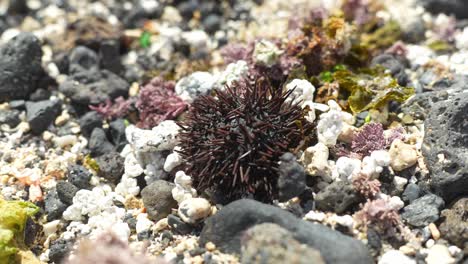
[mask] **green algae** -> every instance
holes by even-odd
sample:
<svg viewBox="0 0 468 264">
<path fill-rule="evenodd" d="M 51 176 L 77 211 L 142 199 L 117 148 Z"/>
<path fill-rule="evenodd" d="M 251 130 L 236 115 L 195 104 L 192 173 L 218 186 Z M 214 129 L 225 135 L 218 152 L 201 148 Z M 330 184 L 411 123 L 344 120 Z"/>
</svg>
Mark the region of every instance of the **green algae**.
<svg viewBox="0 0 468 264">
<path fill-rule="evenodd" d="M 36 214 L 39 210 L 39 208 L 30 202 L 20 201 L 6 201 L 2 198 L 0 198 L 0 264 L 5 264 L 14 263 L 14 258 L 16 254 L 23 245 L 24 234 L 23 234 L 27 219 Z"/>
<path fill-rule="evenodd" d="M 372 69 L 360 69 L 359 73 L 354 73 L 348 70 L 339 70 L 333 73 L 333 80 L 338 82 L 340 89 L 343 89 L 349 93 L 348 102 L 350 110 L 355 114 L 372 109 L 378 109 L 384 106 L 390 101 L 404 102 L 415 93 L 413 88 L 398 85 L 397 81 L 388 74 L 381 68 L 374 68 Z"/>
</svg>

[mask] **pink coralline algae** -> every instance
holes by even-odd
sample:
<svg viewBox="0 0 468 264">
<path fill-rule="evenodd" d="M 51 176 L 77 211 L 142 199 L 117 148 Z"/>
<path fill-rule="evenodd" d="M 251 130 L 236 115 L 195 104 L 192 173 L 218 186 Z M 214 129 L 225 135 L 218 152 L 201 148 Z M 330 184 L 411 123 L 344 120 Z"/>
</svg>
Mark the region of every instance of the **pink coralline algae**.
<svg viewBox="0 0 468 264">
<path fill-rule="evenodd" d="M 127 100 L 122 97 L 117 97 L 119 98 L 115 99 L 113 104 L 109 98 L 105 103 L 94 106 L 91 105 L 88 107 L 92 110 L 97 112 L 102 115 L 105 119 L 110 120 L 117 118 L 123 117 L 129 112 L 130 108 L 133 103 L 133 100 L 129 99 Z"/>
<path fill-rule="evenodd" d="M 381 184 L 378 179 L 370 179 L 370 177 L 366 174 L 361 173 L 352 178 L 352 183 L 354 188 L 363 196 L 368 199 L 373 198 L 380 192 L 380 188 Z"/>
<path fill-rule="evenodd" d="M 383 234 L 390 235 L 394 234 L 401 228 L 402 224 L 400 216 L 397 210 L 390 205 L 389 199 L 377 199 L 375 200 L 368 200 L 360 210 L 354 216 L 358 223 L 362 225 L 367 227 L 371 226 Z"/>
<path fill-rule="evenodd" d="M 369 123 L 364 126 L 361 131 L 356 134 L 353 139 L 351 146 L 352 152 L 359 154 L 363 156 L 367 156 L 374 152 L 372 151 L 386 149 L 384 148 L 388 145 L 384 136 L 382 124 L 378 123 Z"/>
<path fill-rule="evenodd" d="M 136 107 L 139 112 L 139 118 L 140 120 L 137 125 L 141 128 L 151 128 L 158 125 L 161 121 L 175 119 L 188 108 L 188 104 L 175 94 L 174 88 L 176 84 L 172 81 L 166 81 L 159 77 L 156 77 L 147 84 L 141 90 L 136 103 Z"/>
</svg>

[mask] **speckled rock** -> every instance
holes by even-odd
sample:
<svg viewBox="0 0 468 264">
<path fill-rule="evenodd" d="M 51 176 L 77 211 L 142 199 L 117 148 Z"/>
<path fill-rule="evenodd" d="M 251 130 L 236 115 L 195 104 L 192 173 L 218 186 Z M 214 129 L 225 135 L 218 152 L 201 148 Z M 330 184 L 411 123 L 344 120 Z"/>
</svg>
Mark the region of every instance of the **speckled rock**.
<svg viewBox="0 0 468 264">
<path fill-rule="evenodd" d="M 263 223 L 274 223 L 291 232 L 293 237 L 298 241 L 318 250 L 327 263 L 373 263 L 366 247 L 361 242 L 322 225 L 311 223 L 295 217 L 294 215 L 279 208 L 252 200 L 242 199 L 231 203 L 224 207 L 213 216 L 205 220 L 205 225 L 200 235 L 200 244 L 204 245 L 208 242 L 212 242 L 221 250 L 232 253 L 240 253 L 241 246 L 240 242 L 244 231 L 255 225 Z"/>
<path fill-rule="evenodd" d="M 158 221 L 163 218 L 168 216 L 173 208 L 177 208 L 177 202 L 173 199 L 172 194 L 172 190 L 175 186 L 174 184 L 163 180 L 156 180 L 156 181 L 147 186 L 142 190 L 141 194 L 143 202 L 148 214 L 148 218 L 154 221 Z"/>
<path fill-rule="evenodd" d="M 329 211 L 339 213 L 343 213 L 352 206 L 358 204 L 361 200 L 361 198 L 356 191 L 353 186 L 353 185 L 345 181 L 335 181 L 316 194 L 315 200 L 317 208 L 325 211 Z"/>
<path fill-rule="evenodd" d="M 124 163 L 125 159 L 116 152 L 111 152 L 103 155 L 97 158 L 96 157 L 96 161 L 99 166 L 99 170 L 98 175 L 106 179 L 110 182 L 115 184 L 119 183 L 121 178 L 124 173 Z"/>
<path fill-rule="evenodd" d="M 294 197 L 298 196 L 306 189 L 306 185 L 305 172 L 303 167 L 296 161 L 296 157 L 291 153 L 285 153 L 280 157 L 279 174 L 278 182 L 279 200 L 282 201 L 286 201 Z"/>
<path fill-rule="evenodd" d="M 467 216 L 468 208 L 468 198 L 466 197 L 455 202 L 450 208 L 443 210 L 441 214 L 442 222 L 439 227 L 442 237 L 453 243 L 462 249 L 463 249 L 465 255 L 468 255 L 468 214 Z"/>
<path fill-rule="evenodd" d="M 14 99 L 27 99 L 30 93 L 37 89 L 39 82 L 45 75 L 41 65 L 42 50 L 40 41 L 32 33 L 22 33 L 4 45 L 0 47 L 0 102 L 3 102 Z"/>
<path fill-rule="evenodd" d="M 431 185 L 435 192 L 449 202 L 462 195 L 468 195 L 468 161 L 468 127 L 468 122 L 466 114 L 468 111 L 468 92 L 463 92 L 448 98 L 433 105 L 425 122 L 425 135 L 422 150 L 428 167 L 431 173 Z"/>
<path fill-rule="evenodd" d="M 438 220 L 440 211 L 443 207 L 445 203 L 442 199 L 436 195 L 432 194 L 428 194 L 424 196 L 415 200 L 409 205 L 403 208 L 403 211 L 401 215 L 403 219 L 407 221 L 410 225 L 418 227 L 423 227 L 429 224 Z"/>
<path fill-rule="evenodd" d="M 79 189 L 79 188 L 72 184 L 72 183 L 64 181 L 58 181 L 56 187 L 59 199 L 64 203 L 68 205 L 72 204 L 73 202 L 73 198 L 76 193 Z"/>
<path fill-rule="evenodd" d="M 80 165 L 70 165 L 68 169 L 68 181 L 80 189 L 86 189 L 90 187 L 90 183 L 89 182 L 93 174 L 84 167 Z"/>
<path fill-rule="evenodd" d="M 250 263 L 254 264 L 269 263 L 275 264 L 286 263 L 302 264 L 311 263 L 321 264 L 325 262 L 319 252 L 316 250 L 298 242 L 289 231 L 275 224 L 267 223 L 263 223 L 255 226 L 247 230 L 242 238 L 241 263 Z"/>
</svg>

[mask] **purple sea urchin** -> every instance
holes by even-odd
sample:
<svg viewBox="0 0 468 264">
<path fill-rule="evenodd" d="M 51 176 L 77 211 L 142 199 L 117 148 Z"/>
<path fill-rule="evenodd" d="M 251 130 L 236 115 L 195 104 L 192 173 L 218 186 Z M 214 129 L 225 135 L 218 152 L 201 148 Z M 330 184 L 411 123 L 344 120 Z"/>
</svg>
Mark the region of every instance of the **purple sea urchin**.
<svg viewBox="0 0 468 264">
<path fill-rule="evenodd" d="M 280 156 L 292 148 L 297 147 L 306 132 L 312 127 L 304 118 L 301 108 L 297 105 L 285 101 L 292 91 L 284 92 L 280 89 L 273 88 L 269 83 L 261 79 L 253 81 L 240 82 L 228 87 L 223 91 L 216 91 L 216 96 L 202 96 L 192 104 L 191 110 L 182 124 L 182 131 L 180 135 L 182 154 L 187 162 L 187 168 L 186 172 L 192 176 L 198 191 L 202 192 L 209 188 L 222 193 L 230 200 L 251 195 L 256 199 L 264 201 L 270 201 L 277 197 L 278 163 Z"/>
</svg>

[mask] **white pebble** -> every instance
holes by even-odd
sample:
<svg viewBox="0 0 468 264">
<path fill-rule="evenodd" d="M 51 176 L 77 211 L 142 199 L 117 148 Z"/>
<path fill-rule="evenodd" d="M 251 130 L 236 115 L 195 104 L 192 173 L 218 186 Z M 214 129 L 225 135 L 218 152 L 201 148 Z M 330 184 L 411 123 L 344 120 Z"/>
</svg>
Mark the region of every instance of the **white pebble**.
<svg viewBox="0 0 468 264">
<path fill-rule="evenodd" d="M 403 253 L 397 250 L 392 250 L 388 251 L 384 254 L 382 256 L 378 262 L 378 264 L 397 264 L 395 263 L 402 264 L 416 264 L 416 261 L 403 254 Z"/>
<path fill-rule="evenodd" d="M 206 199 L 202 198 L 191 198 L 183 201 L 179 206 L 178 213 L 182 220 L 187 223 L 194 224 L 202 220 L 210 215 L 211 211 L 211 205 Z"/>
</svg>

